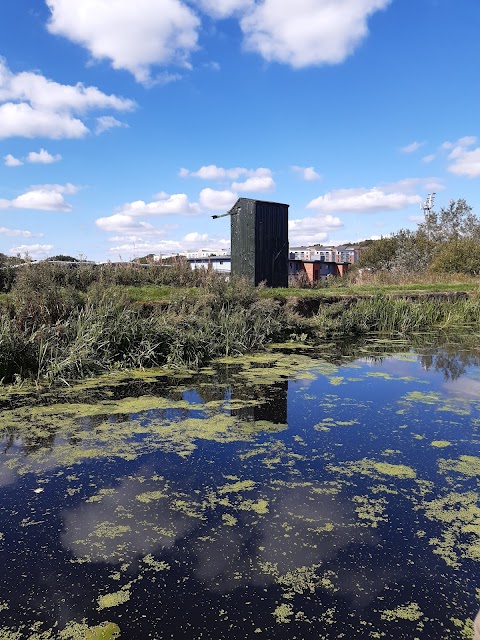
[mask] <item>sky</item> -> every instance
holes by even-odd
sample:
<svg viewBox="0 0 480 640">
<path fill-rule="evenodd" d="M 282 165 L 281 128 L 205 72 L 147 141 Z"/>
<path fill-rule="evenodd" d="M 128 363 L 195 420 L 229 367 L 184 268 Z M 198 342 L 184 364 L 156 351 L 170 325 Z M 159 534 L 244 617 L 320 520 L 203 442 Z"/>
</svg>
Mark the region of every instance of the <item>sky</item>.
<svg viewBox="0 0 480 640">
<path fill-rule="evenodd" d="M 0 11 L 0 252 L 40 259 L 60 253 L 100 261 L 128 260 L 139 256 L 229 247 L 230 218 L 213 220 L 211 215 L 225 213 L 240 196 L 289 204 L 289 245 L 338 244 L 385 236 L 404 227 L 414 229 L 422 214 L 420 203 L 436 191 L 436 208 L 463 197 L 480 216 L 480 86 L 478 82 L 480 11 L 479 0 L 161 0 L 1 0 Z"/>
</svg>

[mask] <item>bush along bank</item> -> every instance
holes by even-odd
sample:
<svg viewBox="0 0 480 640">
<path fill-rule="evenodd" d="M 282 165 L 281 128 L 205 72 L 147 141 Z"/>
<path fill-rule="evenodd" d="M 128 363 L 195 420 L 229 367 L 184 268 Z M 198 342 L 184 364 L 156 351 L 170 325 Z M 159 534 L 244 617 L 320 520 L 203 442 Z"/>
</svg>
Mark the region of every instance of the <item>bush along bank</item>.
<svg viewBox="0 0 480 640">
<path fill-rule="evenodd" d="M 186 289 L 176 289 L 167 306 L 132 304 L 123 288 L 105 286 L 97 282 L 82 292 L 68 284 L 60 286 L 47 281 L 21 282 L 12 289 L 7 302 L 0 307 L 0 379 L 7 383 L 29 379 L 42 383 L 65 382 L 111 370 L 164 366 L 196 368 L 218 357 L 263 350 L 270 342 L 294 340 L 315 345 L 332 338 L 345 339 L 373 332 L 404 334 L 440 329 L 447 330 L 468 326 L 472 331 L 480 331 L 480 300 L 477 296 L 466 299 L 424 299 L 414 300 L 376 296 L 365 299 L 350 298 L 332 303 L 320 303 L 314 313 L 305 314 L 299 302 L 261 297 L 261 290 L 252 288 L 239 279 L 228 283 L 213 274 L 203 281 L 200 294 L 192 297 Z"/>
</svg>

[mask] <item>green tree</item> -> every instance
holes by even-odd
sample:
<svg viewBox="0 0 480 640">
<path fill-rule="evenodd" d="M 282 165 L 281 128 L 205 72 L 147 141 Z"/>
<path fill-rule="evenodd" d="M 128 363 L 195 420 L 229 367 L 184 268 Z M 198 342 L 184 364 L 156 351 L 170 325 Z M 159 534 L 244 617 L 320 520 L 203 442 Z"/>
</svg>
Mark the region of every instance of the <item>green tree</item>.
<svg viewBox="0 0 480 640">
<path fill-rule="evenodd" d="M 428 239 L 426 235 L 420 231 L 414 232 L 406 229 L 400 231 L 394 236 L 397 243 L 395 256 L 392 258 L 391 269 L 393 271 L 406 274 L 427 270 L 435 253 L 436 243 Z"/>
<path fill-rule="evenodd" d="M 480 220 L 472 211 L 472 207 L 467 204 L 466 200 L 461 198 L 457 200 L 451 200 L 447 207 L 442 207 L 438 213 L 433 211 L 425 216 L 425 221 L 419 224 L 418 231 L 423 234 L 430 240 L 436 242 L 446 242 L 464 237 L 476 238 L 480 240 Z"/>
<path fill-rule="evenodd" d="M 78 259 L 74 257 L 67 255 L 60 254 L 58 255 L 47 258 L 47 261 L 72 262 L 78 262 Z"/>
<path fill-rule="evenodd" d="M 442 244 L 434 258 L 430 267 L 433 272 L 440 273 L 463 273 L 473 275 L 480 275 L 480 240 L 473 238 L 467 238 L 458 238 Z"/>
<path fill-rule="evenodd" d="M 373 241 L 361 254 L 358 264 L 358 268 L 367 268 L 376 271 L 380 271 L 385 270 L 390 271 L 393 267 L 398 245 L 398 239 L 396 236 L 392 236 Z"/>
</svg>

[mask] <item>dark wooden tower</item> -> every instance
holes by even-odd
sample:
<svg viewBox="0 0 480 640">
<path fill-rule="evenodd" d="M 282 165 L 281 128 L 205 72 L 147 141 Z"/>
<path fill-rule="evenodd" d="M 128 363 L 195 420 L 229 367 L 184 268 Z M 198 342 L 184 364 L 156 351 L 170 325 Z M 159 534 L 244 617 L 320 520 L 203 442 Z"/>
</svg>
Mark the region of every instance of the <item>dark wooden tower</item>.
<svg viewBox="0 0 480 640">
<path fill-rule="evenodd" d="M 288 209 L 289 205 L 285 204 L 243 198 L 239 198 L 230 211 L 231 219 L 231 265 L 232 275 L 246 277 L 255 287 L 264 280 L 269 287 L 288 287 Z"/>
</svg>

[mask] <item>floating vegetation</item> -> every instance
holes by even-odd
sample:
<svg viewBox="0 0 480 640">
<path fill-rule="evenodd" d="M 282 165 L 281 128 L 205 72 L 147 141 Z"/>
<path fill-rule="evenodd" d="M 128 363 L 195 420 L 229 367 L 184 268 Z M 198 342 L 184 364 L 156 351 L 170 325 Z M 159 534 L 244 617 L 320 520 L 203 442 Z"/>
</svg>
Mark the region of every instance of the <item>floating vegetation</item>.
<svg viewBox="0 0 480 640">
<path fill-rule="evenodd" d="M 98 610 L 115 607 L 125 603 L 129 600 L 131 596 L 130 589 L 130 584 L 123 587 L 118 591 L 99 596 L 97 600 L 98 604 Z"/>
<path fill-rule="evenodd" d="M 235 493 L 245 491 L 250 491 L 254 489 L 256 485 L 255 481 L 249 480 L 243 480 L 245 481 L 240 481 L 230 484 L 225 485 L 221 487 L 219 487 L 218 492 L 221 495 L 227 493 Z"/>
<path fill-rule="evenodd" d="M 293 615 L 294 615 L 294 610 L 292 606 L 288 603 L 282 603 L 274 610 L 272 614 L 275 618 L 277 623 L 282 624 L 290 623 Z"/>
<path fill-rule="evenodd" d="M 387 504 L 387 500 L 383 498 L 375 499 L 368 496 L 354 496 L 353 501 L 356 505 L 355 510 L 362 523 L 373 528 L 377 528 L 379 523 L 383 522 L 387 522 L 388 519 L 385 514 Z"/>
<path fill-rule="evenodd" d="M 478 494 L 473 491 L 462 493 L 453 491 L 439 498 L 421 501 L 416 508 L 422 511 L 428 519 L 442 524 L 442 536 L 430 538 L 429 543 L 433 548 L 434 553 L 442 557 L 446 564 L 455 568 L 459 568 L 463 557 L 476 561 L 480 561 L 480 507 L 478 503 Z"/>
<path fill-rule="evenodd" d="M 148 503 L 160 500 L 167 497 L 167 493 L 160 491 L 150 491 L 139 494 L 136 496 L 136 500 L 143 503 Z"/>
<path fill-rule="evenodd" d="M 10 629 L 6 627 L 0 627 L 0 640 L 114 640 L 120 637 L 120 629 L 117 624 L 109 622 L 104 622 L 98 625 L 90 626 L 84 621 L 80 622 L 71 621 L 62 629 L 58 631 L 56 623 L 53 628 L 45 629 L 41 623 L 37 622 L 29 626 L 23 625 L 16 629 Z"/>
<path fill-rule="evenodd" d="M 142 562 L 148 566 L 148 568 L 157 572 L 169 570 L 171 568 L 170 564 L 164 561 L 159 561 L 154 558 L 152 554 L 148 554 L 142 558 Z"/>
<path fill-rule="evenodd" d="M 433 391 L 429 392 L 411 391 L 406 394 L 401 402 L 405 405 L 411 407 L 417 403 L 423 405 L 430 405 L 434 406 L 436 411 L 441 412 L 447 412 L 462 415 L 471 415 L 471 405 L 469 401 L 460 397 L 456 398 L 446 397 L 439 393 Z"/>
<path fill-rule="evenodd" d="M 394 358 L 387 357 L 389 342 L 363 344 L 362 360 L 345 345 L 341 353 L 288 348 L 216 363 L 196 374 L 180 372 L 176 380 L 160 371 L 126 380 L 124 373 L 103 378 L 97 387 L 92 379 L 71 388 L 21 394 L 6 405 L 0 420 L 4 449 L 0 470 L 2 501 L 2 567 L 5 573 L 0 590 L 1 640 L 108 640 L 119 637 L 132 640 L 142 637 L 228 637 L 244 640 L 260 637 L 333 638 L 439 637 L 465 637 L 476 605 L 475 567 L 480 560 L 480 512 L 477 489 L 480 461 L 477 455 L 480 408 L 475 397 L 467 398 L 457 380 L 446 382 L 410 353 Z M 81 610 L 86 619 L 58 627 L 51 604 L 60 602 L 66 611 Z"/>
<path fill-rule="evenodd" d="M 361 460 L 345 463 L 340 466 L 332 465 L 328 465 L 328 469 L 332 472 L 348 476 L 359 474 L 376 478 L 381 476 L 394 477 L 400 479 L 413 479 L 417 476 L 415 470 L 405 465 L 399 464 L 393 464 L 381 461 L 377 461 L 365 458 Z"/>
<path fill-rule="evenodd" d="M 404 605 L 400 605 L 392 610 L 386 610 L 381 613 L 381 617 L 383 620 L 394 621 L 403 620 L 416 621 L 422 618 L 423 614 L 417 602 L 411 602 Z"/>
<path fill-rule="evenodd" d="M 454 472 L 462 475 L 475 477 L 476 476 L 480 476 L 480 457 L 465 455 L 461 455 L 458 460 L 448 459 L 442 459 L 438 461 L 439 468 L 441 472 L 445 473 L 453 471 Z"/>
</svg>

